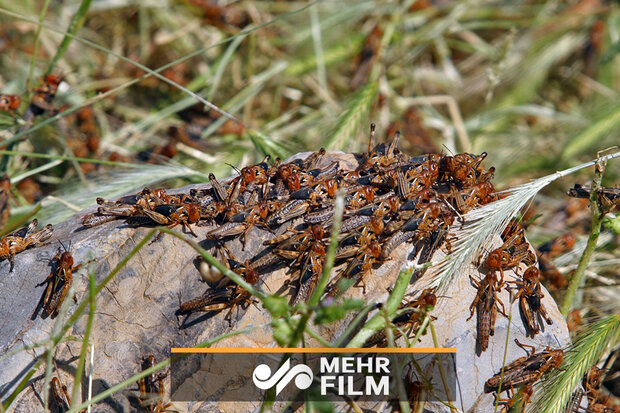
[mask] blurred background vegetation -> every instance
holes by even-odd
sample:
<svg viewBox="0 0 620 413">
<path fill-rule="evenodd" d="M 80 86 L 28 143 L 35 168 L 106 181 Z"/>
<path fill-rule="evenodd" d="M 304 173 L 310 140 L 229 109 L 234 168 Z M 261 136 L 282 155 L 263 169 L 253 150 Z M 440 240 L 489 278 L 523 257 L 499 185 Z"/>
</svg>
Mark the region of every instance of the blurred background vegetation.
<svg viewBox="0 0 620 413">
<path fill-rule="evenodd" d="M 595 158 L 598 152 L 618 144 L 620 120 L 620 4 L 601 0 L 551 1 L 460 1 L 438 0 L 400 1 L 231 1 L 197 0 L 142 1 L 118 0 L 0 1 L 0 93 L 20 95 L 21 108 L 0 114 L 0 132 L 4 171 L 11 179 L 11 217 L 4 233 L 35 215 L 43 223 L 58 223 L 95 202 L 95 197 L 112 198 L 150 186 L 174 187 L 205 181 L 209 171 L 222 178 L 268 154 L 284 158 L 298 152 L 325 149 L 355 152 L 365 151 L 369 124 L 375 122 L 381 139 L 390 138 L 400 130 L 402 151 L 413 155 L 432 152 L 488 152 L 487 167 L 496 166 L 495 185 L 500 190 Z M 589 184 L 593 174 L 591 169 L 556 181 L 539 195 L 527 214 L 529 238 L 538 246 L 570 231 L 577 242 L 551 258 L 561 276 L 569 278 L 585 245 L 590 222 L 586 201 L 567 198 L 566 192 L 574 183 Z M 587 272 L 588 280 L 578 297 L 575 329 L 588 318 L 619 312 L 620 257 L 617 234 L 606 228 Z M 63 77 L 51 108 L 31 121 L 24 116 L 46 73 Z M 611 160 L 603 178 L 603 186 L 613 187 L 620 176 L 619 162 Z M 557 299 L 563 291 L 550 277 L 546 282 Z M 608 227 L 619 226 L 611 215 Z"/>
</svg>

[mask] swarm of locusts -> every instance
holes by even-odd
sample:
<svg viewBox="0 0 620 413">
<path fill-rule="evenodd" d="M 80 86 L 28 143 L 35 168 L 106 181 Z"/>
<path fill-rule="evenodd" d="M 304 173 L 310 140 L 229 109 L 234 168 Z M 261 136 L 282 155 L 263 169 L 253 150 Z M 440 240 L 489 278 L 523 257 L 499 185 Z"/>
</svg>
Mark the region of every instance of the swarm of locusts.
<svg viewBox="0 0 620 413">
<path fill-rule="evenodd" d="M 214 225 L 205 237 L 213 242 L 223 264 L 252 284 L 259 284 L 264 275 L 285 267 L 290 275 L 287 282 L 291 293 L 291 305 L 307 301 L 312 294 L 322 273 L 331 237 L 337 194 L 342 194 L 345 206 L 335 259 L 336 274 L 332 276 L 323 297 L 339 298 L 351 284 L 365 288 L 365 277 L 385 262 L 399 245 L 409 242 L 419 264 L 429 261 L 436 250 L 443 246 L 450 252 L 449 227 L 473 209 L 499 198 L 491 181 L 495 168 L 485 169 L 481 164 L 487 155 L 458 154 L 454 156 L 435 154 L 409 157 L 398 150 L 399 133 L 388 143 L 375 144 L 375 127 L 373 123 L 367 153 L 359 156 L 359 166 L 353 170 L 341 170 L 337 161 L 330 162 L 323 148 L 305 158 L 284 163 L 277 159 L 271 164 L 268 156 L 263 162 L 242 168 L 237 177 L 225 182 L 210 174 L 211 187 L 172 195 L 161 189 L 145 189 L 141 192 L 112 202 L 99 198 L 97 212 L 84 217 L 83 226 L 91 227 L 120 218 L 139 224 L 147 222 L 172 227 L 180 225 L 196 237 L 191 225 Z M 539 271 L 520 222 L 513 221 L 501 234 L 503 244 L 479 259 L 479 267 L 486 276 L 479 280 L 471 278 L 471 285 L 478 291 L 470 307 L 471 315 L 477 314 L 477 346 L 480 354 L 488 348 L 489 336 L 493 334 L 498 311 L 505 314 L 497 293 L 512 282 L 528 334 L 533 337 L 541 330 L 542 320 L 552 323 L 543 306 Z M 225 279 L 201 296 L 190 299 L 180 305 L 180 313 L 213 312 L 228 309 L 229 323 L 233 309 L 252 302 L 250 293 Z M 547 349 L 512 362 L 503 383 L 509 394 L 514 387 L 529 386 L 561 361 L 562 351 Z M 437 297 L 433 291 L 427 289 L 411 300 L 402 304 L 399 314 L 393 321 L 400 334 L 417 331 L 427 311 L 435 305 Z M 254 226 L 273 234 L 253 257 L 241 263 L 225 244 L 238 237 L 244 246 Z M 369 338 L 365 346 L 386 346 L 386 338 L 383 331 Z M 504 281 L 504 270 L 513 269 L 516 273 L 522 266 L 526 268 L 518 281 Z M 497 391 L 494 377 L 487 382 L 486 391 Z M 412 277 L 419 278 L 424 270 L 418 270 Z"/>
<path fill-rule="evenodd" d="M 409 157 L 398 150 L 399 134 L 389 143 L 375 144 L 375 126 L 371 125 L 368 153 L 362 155 L 358 168 L 351 171 L 340 170 L 338 162 L 325 162 L 326 151 L 322 149 L 304 158 L 285 163 L 277 159 L 271 165 L 269 156 L 263 162 L 242 168 L 238 176 L 225 183 L 210 175 L 211 187 L 172 195 L 161 189 L 145 189 L 141 192 L 112 202 L 99 198 L 97 212 L 84 217 L 83 226 L 90 227 L 122 217 L 135 223 L 148 222 L 171 227 L 181 225 L 196 237 L 191 225 L 204 223 L 216 227 L 206 234 L 215 244 L 224 264 L 253 284 L 260 282 L 262 276 L 282 267 L 288 268 L 293 304 L 308 300 L 321 274 L 331 234 L 336 192 L 344 193 L 345 211 L 339 234 L 336 267 L 340 269 L 332 279 L 325 292 L 326 297 L 339 297 L 352 283 L 365 288 L 365 277 L 389 258 L 392 251 L 402 243 L 411 243 L 418 256 L 418 263 L 427 262 L 441 245 L 450 246 L 446 236 L 451 224 L 472 209 L 498 199 L 491 181 L 495 168 L 485 169 L 481 164 L 487 155 L 458 154 L 454 156 L 435 154 Z M 478 314 L 478 343 L 482 351 L 486 350 L 499 306 L 496 294 L 504 285 L 503 271 L 526 263 L 529 267 L 516 284 L 523 314 L 532 337 L 540 330 L 538 315 L 551 322 L 542 307 L 538 271 L 534 266 L 536 258 L 530 251 L 521 225 L 515 221 L 501 234 L 505 244 L 486 255 L 481 265 L 487 268 L 487 276 L 481 280 L 471 279 L 478 293 L 470 309 Z M 206 294 L 181 304 L 181 312 L 216 311 L 248 302 L 249 294 L 235 285 L 227 284 L 208 290 Z M 263 242 L 264 248 L 251 259 L 240 262 L 225 245 L 231 240 L 239 237 L 244 245 L 253 226 L 273 233 L 286 231 Z"/>
<path fill-rule="evenodd" d="M 337 197 L 343 197 L 345 208 L 337 239 L 338 246 L 335 258 L 335 271 L 324 293 L 324 298 L 338 299 L 352 284 L 366 289 L 365 281 L 373 269 L 379 268 L 400 244 L 411 244 L 409 257 L 415 256 L 419 265 L 428 262 L 441 246 L 450 252 L 449 227 L 471 210 L 500 198 L 491 182 L 495 168 L 484 169 L 482 163 L 487 154 L 432 154 L 410 157 L 400 152 L 398 131 L 390 143 L 375 143 L 375 124 L 371 128 L 368 152 L 357 156 L 360 165 L 354 170 L 344 170 L 321 149 L 305 158 L 285 162 L 267 157 L 260 163 L 244 167 L 235 178 L 223 182 L 210 173 L 211 187 L 191 190 L 186 193 L 169 194 L 163 189 L 145 189 L 136 194 L 109 201 L 97 198 L 98 211 L 83 217 L 82 225 L 92 227 L 117 219 L 124 219 L 135 225 L 163 225 L 171 228 L 179 225 L 196 238 L 192 225 L 214 226 L 205 237 L 211 241 L 222 264 L 245 279 L 250 284 L 259 285 L 265 275 L 285 267 L 289 275 L 287 283 L 293 305 L 307 301 L 312 294 L 322 273 L 331 237 Z M 506 315 L 497 294 L 503 288 L 514 289 L 528 334 L 533 337 L 541 330 L 543 322 L 552 323 L 543 306 L 539 271 L 520 222 L 513 221 L 500 235 L 504 244 L 479 258 L 479 268 L 486 276 L 480 279 L 471 278 L 471 286 L 478 291 L 470 307 L 472 317 L 476 312 L 478 355 L 486 350 L 499 312 Z M 228 311 L 227 317 L 230 323 L 233 309 L 250 304 L 253 298 L 247 291 L 224 278 L 199 297 L 191 297 L 180 305 L 180 313 Z M 516 361 L 510 365 L 510 375 L 505 375 L 503 388 L 511 390 L 515 386 L 528 386 L 561 361 L 562 350 L 547 350 Z M 75 269 L 69 250 L 57 253 L 55 270 L 39 285 L 47 284 L 40 304 L 47 315 L 55 316 L 71 284 L 71 274 Z M 436 304 L 435 292 L 427 289 L 411 300 L 403 303 L 393 323 L 399 328 L 397 337 L 418 330 L 425 315 Z M 2 238 L 0 242 L 0 258 L 13 260 L 16 253 L 48 239 L 52 232 L 51 225 L 36 232 L 36 219 L 31 225 Z M 254 226 L 272 234 L 253 257 L 242 262 L 227 247 L 228 242 L 240 238 L 244 248 Z M 384 346 L 388 344 L 382 331 L 368 340 L 365 346 Z M 504 281 L 504 270 L 513 269 L 520 278 L 516 281 Z M 498 390 L 492 379 L 487 382 L 487 391 Z M 413 281 L 420 277 L 424 270 L 417 270 L 412 276 Z M 518 270 L 528 268 L 519 276 Z M 545 356 L 553 351 L 554 357 Z"/>
<path fill-rule="evenodd" d="M 487 170 L 481 165 L 487 153 L 481 155 L 461 154 L 450 156 L 434 154 L 410 157 L 398 151 L 399 134 L 389 143 L 375 144 L 375 128 L 372 124 L 368 150 L 355 170 L 341 171 L 338 162 L 330 162 L 323 148 L 305 158 L 284 163 L 277 159 L 271 165 L 269 156 L 263 162 L 242 168 L 238 176 L 227 182 L 220 181 L 210 174 L 211 187 L 173 195 L 168 194 L 162 189 L 145 189 L 140 193 L 112 202 L 97 198 L 98 211 L 83 218 L 83 226 L 90 227 L 119 218 L 135 222 L 149 222 L 172 227 L 181 225 L 193 235 L 192 225 L 204 223 L 215 226 L 206 236 L 215 243 L 224 264 L 252 284 L 260 282 L 263 275 L 284 267 L 288 268 L 292 305 L 307 300 L 313 292 L 322 271 L 331 234 L 337 192 L 343 194 L 345 206 L 343 219 L 339 231 L 335 266 L 339 269 L 325 291 L 325 296 L 336 298 L 343 294 L 345 289 L 354 284 L 365 288 L 365 276 L 390 258 L 392 251 L 401 244 L 410 242 L 418 253 L 418 263 L 428 262 L 435 251 L 444 244 L 450 225 L 470 210 L 497 199 L 491 180 L 495 168 Z M 211 311 L 234 307 L 248 301 L 250 295 L 235 285 L 227 284 L 208 290 L 206 294 L 181 304 L 182 312 Z M 239 237 L 244 245 L 253 227 L 258 227 L 274 234 L 251 259 L 240 262 L 225 245 L 231 240 Z"/>
</svg>

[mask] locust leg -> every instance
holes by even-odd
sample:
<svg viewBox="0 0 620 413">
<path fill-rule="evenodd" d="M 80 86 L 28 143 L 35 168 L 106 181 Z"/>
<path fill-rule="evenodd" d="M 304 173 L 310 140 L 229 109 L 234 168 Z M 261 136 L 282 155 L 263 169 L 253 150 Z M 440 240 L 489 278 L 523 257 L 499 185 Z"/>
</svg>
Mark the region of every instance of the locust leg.
<svg viewBox="0 0 620 413">
<path fill-rule="evenodd" d="M 197 236 L 193 230 L 192 231 L 191 225 L 183 221 L 181 223 L 184 228 L 185 229 L 195 237 L 197 237 Z"/>
<path fill-rule="evenodd" d="M 540 314 L 546 322 L 549 325 L 553 324 L 553 320 L 548 316 L 541 303 L 541 305 L 539 309 Z"/>
<path fill-rule="evenodd" d="M 492 337 L 494 334 L 494 329 L 497 316 L 497 305 L 498 304 L 494 303 L 492 309 L 489 311 L 491 312 L 490 319 L 489 333 Z"/>
<path fill-rule="evenodd" d="M 499 297 L 495 296 L 496 304 L 495 303 L 496 307 L 498 302 L 501 305 L 502 309 L 498 311 L 502 312 L 500 313 L 506 317 L 508 317 L 508 315 L 506 313 L 505 308 L 503 303 Z M 495 291 L 492 293 L 495 294 Z M 499 307 L 497 308 L 499 309 Z"/>
<path fill-rule="evenodd" d="M 471 282 L 473 282 L 478 290 L 478 292 L 474 300 L 470 306 L 470 315 L 467 319 L 466 321 L 467 321 L 472 318 L 476 309 L 476 307 L 481 297 L 481 292 L 480 290 L 482 285 L 471 276 L 470 277 Z"/>
<path fill-rule="evenodd" d="M 106 216 L 108 215 L 101 215 L 98 213 L 94 214 L 89 214 L 83 217 L 82 225 L 89 228 L 97 226 L 107 222 L 113 221 L 118 217 L 113 215 Z"/>
<path fill-rule="evenodd" d="M 535 346 L 533 346 L 525 344 L 520 343 L 518 339 L 515 339 L 516 344 L 527 352 L 529 351 L 524 347 L 528 347 L 531 348 L 531 352 L 530 357 L 534 355 L 535 353 Z"/>
</svg>

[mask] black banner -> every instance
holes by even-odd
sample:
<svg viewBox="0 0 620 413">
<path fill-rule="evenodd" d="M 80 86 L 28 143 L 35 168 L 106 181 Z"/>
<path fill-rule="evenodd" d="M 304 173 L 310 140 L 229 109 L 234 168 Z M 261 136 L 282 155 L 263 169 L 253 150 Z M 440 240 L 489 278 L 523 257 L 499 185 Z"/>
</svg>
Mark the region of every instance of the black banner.
<svg viewBox="0 0 620 413">
<path fill-rule="evenodd" d="M 275 352 L 271 349 L 212 349 L 199 353 L 193 353 L 188 349 L 179 349 L 187 353 L 186 357 L 173 361 L 171 368 L 171 400 L 180 402 L 199 401 L 240 401 L 260 402 L 266 399 L 281 401 L 341 401 L 345 400 L 368 401 L 399 401 L 433 400 L 447 402 L 453 401 L 456 394 L 455 352 L 449 351 L 421 353 L 405 349 L 364 349 L 357 353 L 329 352 L 310 351 L 320 349 L 299 349 L 295 353 Z"/>
</svg>

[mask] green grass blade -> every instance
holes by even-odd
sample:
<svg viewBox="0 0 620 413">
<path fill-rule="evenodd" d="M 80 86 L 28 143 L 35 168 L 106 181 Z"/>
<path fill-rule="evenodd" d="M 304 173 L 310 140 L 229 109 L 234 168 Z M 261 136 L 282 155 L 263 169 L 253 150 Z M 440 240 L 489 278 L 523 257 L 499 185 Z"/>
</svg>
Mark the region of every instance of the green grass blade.
<svg viewBox="0 0 620 413">
<path fill-rule="evenodd" d="M 351 59 L 355 54 L 359 52 L 364 42 L 365 37 L 359 34 L 353 34 L 345 39 L 340 43 L 328 48 L 324 52 L 324 65 L 328 67 L 333 64 Z M 299 58 L 291 62 L 285 71 L 285 75 L 293 77 L 299 77 L 316 68 L 318 63 L 318 56 L 314 53 L 304 58 Z"/>
<path fill-rule="evenodd" d="M 89 311 L 86 329 L 84 334 L 78 365 L 74 377 L 73 388 L 71 400 L 71 404 L 74 406 L 78 404 L 78 399 L 80 392 L 80 385 L 86 360 L 86 356 L 90 347 L 89 340 L 96 309 L 96 297 L 95 290 L 96 284 L 95 277 L 95 273 L 91 270 L 89 274 Z"/>
<path fill-rule="evenodd" d="M 75 35 L 82 27 L 91 4 L 91 0 L 82 0 L 80 6 L 70 22 L 67 32 L 60 45 L 45 74 L 50 74 L 56 64 L 62 57 L 64 55 Z"/>
<path fill-rule="evenodd" d="M 40 202 L 34 206 L 30 206 L 30 205 L 23 209 L 16 210 L 14 207 L 12 210 L 9 219 L 5 225 L 0 231 L 0 236 L 3 236 L 16 230 L 24 226 L 26 222 L 31 221 L 35 214 L 40 211 L 41 207 L 42 207 Z"/>
<path fill-rule="evenodd" d="M 262 301 L 264 300 L 266 296 L 263 292 L 256 289 L 245 281 L 242 277 L 229 269 L 205 250 L 196 242 L 184 236 L 183 234 L 165 227 L 158 227 L 157 229 L 163 232 L 176 237 L 188 244 L 191 247 L 210 265 L 218 269 L 223 275 L 227 277 L 250 293 L 255 297 Z"/>
<path fill-rule="evenodd" d="M 391 294 L 382 308 L 389 319 L 394 317 L 406 292 L 413 270 L 412 268 L 402 270 L 399 274 Z M 386 327 L 385 317 L 380 313 L 373 316 L 359 331 L 347 345 L 348 348 L 361 348 L 364 344 L 373 334 Z"/>
<path fill-rule="evenodd" d="M 620 41 L 615 41 L 613 44 L 609 45 L 609 46 L 603 56 L 601 57 L 600 62 L 601 65 L 605 65 L 611 62 L 620 52 Z"/>
<path fill-rule="evenodd" d="M 572 307 L 580 307 L 581 300 L 576 300 L 577 289 L 585 282 L 585 273 L 594 253 L 601 230 L 602 224 L 605 214 L 601 212 L 599 206 L 598 193 L 601 183 L 604 168 L 597 164 L 595 171 L 595 176 L 592 182 L 589 203 L 591 214 L 591 226 L 586 246 L 579 261 L 579 263 L 571 278 L 560 309 L 563 316 L 567 317 Z"/>
<path fill-rule="evenodd" d="M 220 85 L 221 80 L 224 73 L 235 52 L 239 47 L 241 43 L 247 36 L 245 35 L 241 35 L 236 37 L 235 37 L 224 53 L 220 59 L 218 63 L 217 68 L 211 80 L 211 86 L 207 95 L 208 100 L 212 100 Z"/>
<path fill-rule="evenodd" d="M 601 138 L 617 129 L 620 124 L 620 104 L 617 104 L 608 112 L 602 117 L 597 119 L 587 128 L 569 141 L 565 146 L 560 157 L 563 159 L 571 159 L 584 152 L 590 150 L 599 144 Z"/>
<path fill-rule="evenodd" d="M 514 68 L 513 76 L 518 80 L 509 93 L 499 102 L 497 107 L 504 107 L 517 105 L 530 101 L 540 86 L 548 77 L 548 72 L 560 61 L 564 59 L 572 53 L 578 48 L 583 46 L 584 36 L 569 32 L 547 42 L 539 41 L 544 47 L 538 47 L 530 56 L 525 56 L 520 64 Z"/>
<path fill-rule="evenodd" d="M 334 210 L 334 216 L 331 230 L 330 243 L 327 252 L 324 267 L 319 280 L 309 300 L 308 305 L 312 307 L 318 305 L 321 297 L 327 285 L 333 267 L 338 246 L 338 239 L 344 211 L 344 194 L 339 192 L 336 195 Z"/>
<path fill-rule="evenodd" d="M 38 53 L 38 49 L 42 27 L 40 24 L 39 24 L 36 31 L 35 36 L 33 47 L 33 51 L 29 69 L 28 77 L 26 83 L 26 89 L 30 89 L 32 81 L 34 74 L 34 70 Z M 39 23 L 44 21 L 50 2 L 50 0 L 45 0 L 44 4 L 39 15 Z"/>
<path fill-rule="evenodd" d="M 320 22 L 320 30 L 324 32 L 328 29 L 345 23 L 349 24 L 354 21 L 361 19 L 370 11 L 377 7 L 376 2 L 372 1 L 361 1 L 353 2 L 344 7 L 337 2 L 315 2 L 309 5 L 320 3 L 325 8 L 323 17 Z M 289 40 L 289 44 L 299 44 L 312 37 L 312 26 L 306 26 L 295 32 L 293 36 Z"/>
<path fill-rule="evenodd" d="M 35 158 L 55 160 L 73 161 L 90 163 L 110 166 L 141 167 L 145 164 L 129 163 L 105 160 L 99 159 L 85 158 L 63 155 L 59 155 L 43 153 L 27 152 L 14 151 L 4 150 L 0 150 L 0 155 L 4 155 L 21 156 Z"/>
<path fill-rule="evenodd" d="M 542 413 L 562 413 L 565 407 L 570 401 L 574 391 L 581 381 L 586 371 L 599 360 L 608 346 L 615 347 L 620 341 L 620 314 L 614 314 L 591 324 L 578 338 L 573 346 L 565 351 L 564 359 L 560 368 L 553 371 L 545 381 L 538 387 L 531 411 Z"/>
<path fill-rule="evenodd" d="M 263 155 L 267 155 L 267 154 L 278 157 L 282 159 L 285 159 L 293 153 L 291 150 L 279 142 L 257 130 L 249 129 L 244 133 L 250 138 L 254 145 L 256 149 L 260 151 Z"/>
<path fill-rule="evenodd" d="M 322 37 L 321 34 L 320 21 L 317 7 L 314 7 L 309 10 L 312 30 L 312 36 L 317 65 L 317 74 L 320 87 L 327 92 L 328 86 L 326 72 Z"/>
<path fill-rule="evenodd" d="M 37 371 L 43 361 L 43 358 L 39 358 L 39 359 L 32 367 L 19 383 L 15 389 L 3 403 L 0 407 L 2 407 L 2 411 L 8 410 L 8 409 L 16 398 L 27 386 L 29 381 L 32 377 Z"/>
<path fill-rule="evenodd" d="M 29 170 L 21 174 L 17 175 L 11 180 L 14 185 L 26 178 L 35 175 L 39 173 L 53 168 L 59 165 L 64 161 L 61 160 L 54 160 L 38 167 Z"/>
<path fill-rule="evenodd" d="M 248 101 L 254 97 L 265 87 L 267 82 L 279 75 L 284 71 L 287 66 L 286 62 L 281 61 L 274 64 L 266 70 L 252 77 L 251 83 L 222 106 L 229 113 L 235 113 L 245 106 Z M 201 138 L 206 138 L 212 134 L 226 121 L 226 117 L 220 117 L 207 127 L 201 134 Z"/>
</svg>

